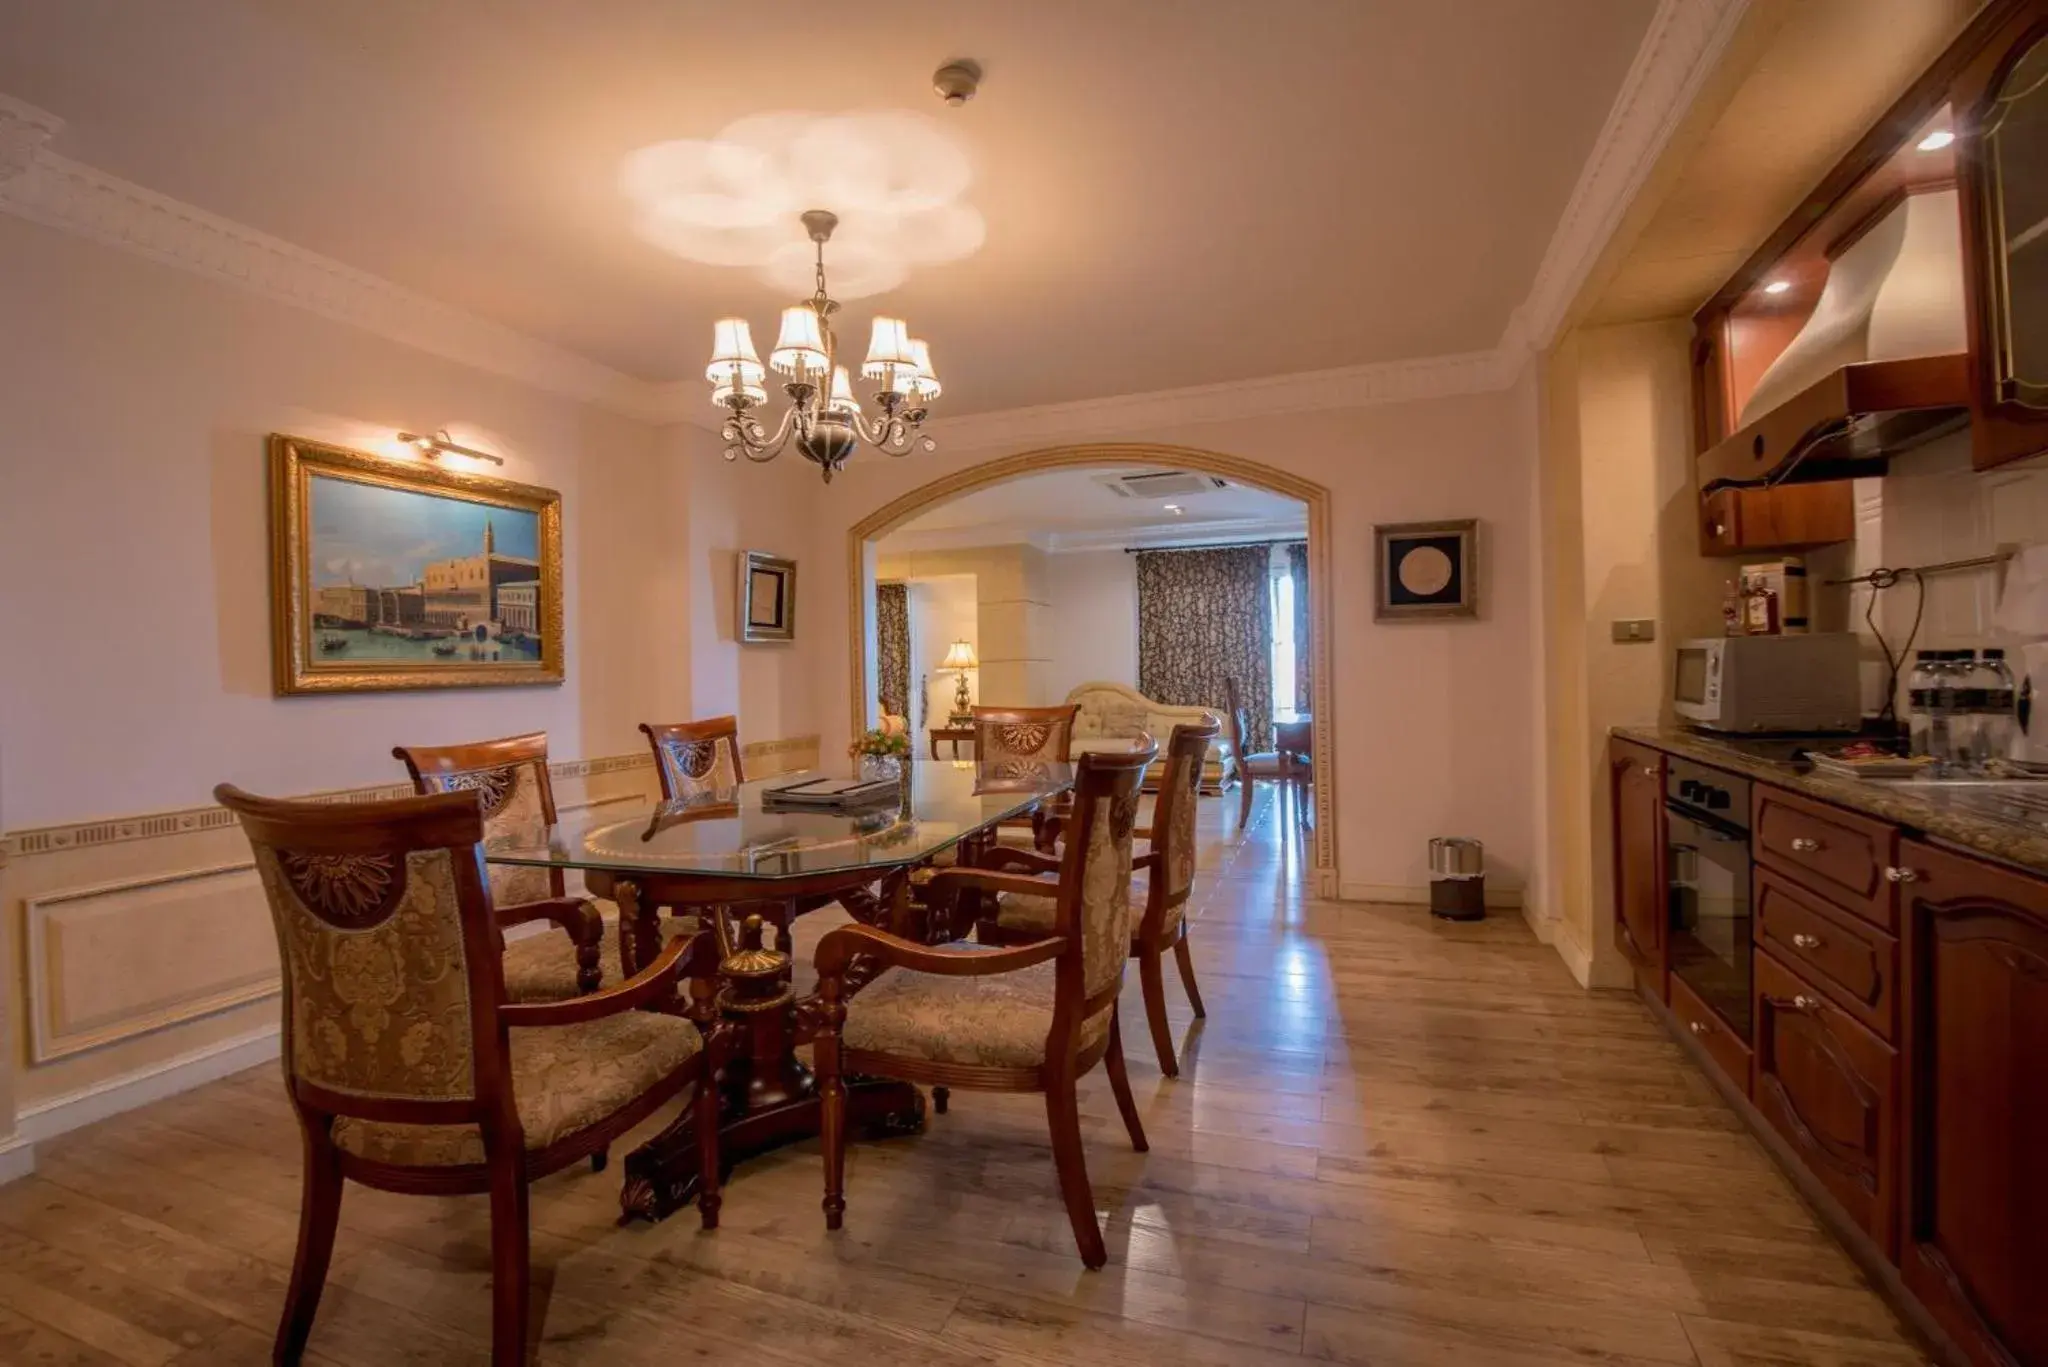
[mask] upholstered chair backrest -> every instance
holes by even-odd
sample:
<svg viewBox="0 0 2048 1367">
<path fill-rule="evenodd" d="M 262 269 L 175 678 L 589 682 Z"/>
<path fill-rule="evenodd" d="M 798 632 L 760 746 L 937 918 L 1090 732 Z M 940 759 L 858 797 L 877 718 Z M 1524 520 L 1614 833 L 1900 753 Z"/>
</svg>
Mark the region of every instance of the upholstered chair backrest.
<svg viewBox="0 0 2048 1367">
<path fill-rule="evenodd" d="M 353 1104 L 372 1109 L 392 1103 L 437 1103 L 460 1110 L 481 1097 L 495 1071 L 496 1007 L 504 995 L 497 936 L 482 871 L 483 821 L 475 793 L 360 804 L 305 803 L 262 799 L 223 784 L 214 796 L 241 819 L 273 918 L 283 975 L 283 1062 L 288 1078 L 320 1090 L 319 1108 L 347 1112 Z"/>
<path fill-rule="evenodd" d="M 974 707 L 976 759 L 984 765 L 1011 761 L 1064 763 L 1071 760 L 1077 704 L 1038 708 Z"/>
<path fill-rule="evenodd" d="M 731 715 L 692 722 L 640 725 L 652 747 L 664 801 L 674 801 L 732 788 L 746 781 L 737 739 L 737 719 Z"/>
<path fill-rule="evenodd" d="M 1247 739 L 1250 728 L 1249 715 L 1243 703 L 1236 678 L 1232 676 L 1225 676 L 1227 740 L 1233 755 L 1240 761 L 1247 752 Z"/>
<path fill-rule="evenodd" d="M 1120 985 L 1134 925 L 1131 901 L 1132 841 L 1142 778 L 1157 749 L 1148 742 L 1127 752 L 1085 754 L 1081 759 L 1074 792 L 1074 811 L 1062 862 L 1059 931 L 1073 937 L 1069 955 L 1078 971 L 1078 987 L 1085 1000 L 1100 1010 Z"/>
<path fill-rule="evenodd" d="M 436 747 L 395 747 L 392 755 L 404 762 L 419 795 L 474 791 L 482 802 L 485 849 L 532 848 L 545 842 L 546 830 L 557 819 L 544 732 L 495 740 Z M 561 870 L 491 864 L 488 878 L 495 905 L 510 906 L 560 897 L 565 887 Z"/>
<path fill-rule="evenodd" d="M 1156 899 L 1168 911 L 1187 901 L 1192 885 L 1196 863 L 1198 792 L 1205 757 L 1220 728 L 1213 716 L 1205 725 L 1178 725 L 1171 734 L 1153 817 L 1151 852 L 1158 856 L 1158 865 L 1152 872 L 1149 881 L 1159 889 Z"/>
</svg>

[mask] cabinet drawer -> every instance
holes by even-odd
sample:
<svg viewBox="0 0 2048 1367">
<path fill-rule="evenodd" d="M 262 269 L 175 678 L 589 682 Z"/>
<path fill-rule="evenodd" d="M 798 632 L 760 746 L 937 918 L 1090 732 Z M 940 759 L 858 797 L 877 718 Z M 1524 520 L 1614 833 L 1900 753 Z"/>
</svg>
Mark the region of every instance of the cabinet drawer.
<svg viewBox="0 0 2048 1367">
<path fill-rule="evenodd" d="M 1895 1241 L 1897 1052 L 1825 998 L 1822 992 L 1767 951 L 1755 953 L 1755 1106 L 1798 1154 L 1803 1164 L 1889 1257 L 1896 1257 Z"/>
<path fill-rule="evenodd" d="M 1754 790 L 1752 820 L 1754 853 L 1758 862 L 1885 930 L 1895 930 L 1895 889 L 1887 875 L 1896 862 L 1897 828 L 1778 790 L 1760 786 Z"/>
<path fill-rule="evenodd" d="M 1769 871 L 1759 870 L 1756 876 L 1756 942 L 1796 969 L 1850 1014 L 1889 1043 L 1896 1043 L 1896 987 L 1899 948 L 1895 939 Z"/>
<path fill-rule="evenodd" d="M 1699 1043 L 1716 1066 L 1745 1096 L 1751 1095 L 1751 1049 L 1675 974 L 1669 978 L 1669 1006 L 1681 1025 Z"/>
</svg>

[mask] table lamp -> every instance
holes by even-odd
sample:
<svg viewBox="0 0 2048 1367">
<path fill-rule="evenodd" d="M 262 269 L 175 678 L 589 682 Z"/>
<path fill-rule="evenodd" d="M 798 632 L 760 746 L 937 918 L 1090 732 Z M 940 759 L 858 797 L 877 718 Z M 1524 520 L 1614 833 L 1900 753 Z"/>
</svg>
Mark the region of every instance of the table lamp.
<svg viewBox="0 0 2048 1367">
<path fill-rule="evenodd" d="M 964 639 L 953 641 L 939 668 L 956 670 L 957 676 L 953 713 L 949 720 L 951 726 L 960 727 L 971 725 L 973 720 L 971 709 L 967 671 L 978 667 L 978 661 L 972 644 Z"/>
</svg>

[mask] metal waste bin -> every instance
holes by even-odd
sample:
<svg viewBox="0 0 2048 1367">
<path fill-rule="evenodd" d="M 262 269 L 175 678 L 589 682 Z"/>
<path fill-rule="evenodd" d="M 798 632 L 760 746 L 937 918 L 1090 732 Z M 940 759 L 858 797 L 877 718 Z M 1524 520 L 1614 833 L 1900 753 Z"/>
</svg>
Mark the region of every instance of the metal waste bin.
<svg viewBox="0 0 2048 1367">
<path fill-rule="evenodd" d="M 1429 857 L 1431 876 L 1431 913 L 1437 917 L 1461 922 L 1484 919 L 1484 863 L 1482 842 L 1474 839 L 1455 837 L 1435 837 L 1430 840 Z"/>
</svg>

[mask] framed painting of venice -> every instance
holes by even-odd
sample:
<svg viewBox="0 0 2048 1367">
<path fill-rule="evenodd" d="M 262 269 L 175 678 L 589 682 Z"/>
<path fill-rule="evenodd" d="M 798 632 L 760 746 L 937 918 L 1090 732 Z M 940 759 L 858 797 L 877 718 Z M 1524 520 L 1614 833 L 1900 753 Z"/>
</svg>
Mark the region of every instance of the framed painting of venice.
<svg viewBox="0 0 2048 1367">
<path fill-rule="evenodd" d="M 278 694 L 561 683 L 564 677 L 560 494 L 553 490 L 365 454 L 296 437 L 273 435 L 269 440 L 274 682 Z"/>
</svg>

